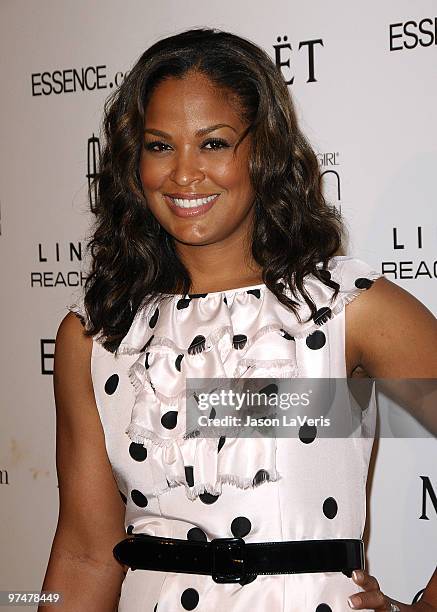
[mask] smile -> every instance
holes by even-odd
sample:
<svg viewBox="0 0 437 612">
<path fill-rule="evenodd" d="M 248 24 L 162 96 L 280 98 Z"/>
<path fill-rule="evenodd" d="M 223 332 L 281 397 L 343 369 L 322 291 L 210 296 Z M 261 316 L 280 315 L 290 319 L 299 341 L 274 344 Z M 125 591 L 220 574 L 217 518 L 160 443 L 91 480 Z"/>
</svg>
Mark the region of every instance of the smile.
<svg viewBox="0 0 437 612">
<path fill-rule="evenodd" d="M 204 205 L 210 202 L 216 198 L 219 194 L 213 194 L 207 197 L 201 198 L 192 199 L 194 198 L 175 198 L 171 196 L 168 196 L 176 206 L 183 208 L 196 208 Z"/>
<path fill-rule="evenodd" d="M 211 209 L 221 194 L 212 194 L 201 198 L 195 197 L 175 197 L 168 195 L 163 196 L 167 201 L 172 212 L 179 217 L 185 218 L 203 215 Z"/>
</svg>

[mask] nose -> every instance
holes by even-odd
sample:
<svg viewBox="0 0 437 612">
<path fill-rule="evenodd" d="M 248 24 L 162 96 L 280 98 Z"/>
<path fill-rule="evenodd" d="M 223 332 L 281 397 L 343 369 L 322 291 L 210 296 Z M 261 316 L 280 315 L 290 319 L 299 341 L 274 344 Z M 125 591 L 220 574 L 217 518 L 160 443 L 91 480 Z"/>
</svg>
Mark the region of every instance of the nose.
<svg viewBox="0 0 437 612">
<path fill-rule="evenodd" d="M 182 186 L 188 185 L 194 182 L 202 181 L 205 177 L 205 174 L 199 163 L 199 159 L 194 151 L 179 151 L 174 158 L 174 163 L 170 175 L 171 180 L 175 183 Z"/>
</svg>

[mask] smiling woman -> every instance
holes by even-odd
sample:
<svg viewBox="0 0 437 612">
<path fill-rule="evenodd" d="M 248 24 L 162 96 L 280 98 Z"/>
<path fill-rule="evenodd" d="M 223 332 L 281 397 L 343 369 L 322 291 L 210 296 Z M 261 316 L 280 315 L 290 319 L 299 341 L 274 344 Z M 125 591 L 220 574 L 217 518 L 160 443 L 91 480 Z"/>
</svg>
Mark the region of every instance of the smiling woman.
<svg viewBox="0 0 437 612">
<path fill-rule="evenodd" d="M 140 161 L 140 175 L 145 197 L 149 208 L 162 227 L 178 242 L 178 251 L 186 266 L 191 269 L 193 245 L 221 245 L 227 252 L 226 257 L 237 261 L 240 254 L 240 241 L 250 234 L 253 223 L 255 194 L 249 175 L 250 135 L 242 134 L 248 126 L 241 116 L 241 110 L 228 103 L 225 94 L 217 90 L 208 77 L 193 69 L 182 78 L 168 78 L 157 86 L 148 103 L 145 115 L 145 142 Z M 220 279 L 220 273 L 212 280 L 208 271 L 207 278 L 199 278 L 200 289 L 213 290 L 214 283 L 228 282 L 230 278 Z M 166 132 L 161 131 L 158 126 L 166 126 Z M 152 138 L 157 135 L 163 137 L 161 141 Z M 240 278 L 239 270 L 235 268 L 235 274 Z"/>
<path fill-rule="evenodd" d="M 323 198 L 317 157 L 299 129 L 289 92 L 280 72 L 263 50 L 242 37 L 201 27 L 159 41 L 145 51 L 106 106 L 104 152 L 97 182 L 96 227 L 90 244 L 92 260 L 83 302 L 62 320 L 56 341 L 55 380 L 60 516 L 43 589 L 64 592 L 64 610 L 176 612 L 190 610 L 321 612 L 400 609 L 380 591 L 378 580 L 364 572 L 365 485 L 376 420 L 374 393 L 362 414 L 362 436 L 323 436 L 322 415 L 285 437 L 241 436 L 221 425 L 222 402 L 204 414 L 219 426 L 204 438 L 193 420 L 200 396 L 186 384 L 191 379 L 207 379 L 201 391 L 209 397 L 226 378 L 250 385 L 265 395 L 277 394 L 281 379 L 305 385 L 307 379 L 329 379 L 321 407 L 341 433 L 353 409 L 343 397 L 339 415 L 333 397 L 334 379 L 349 376 L 358 367 L 372 376 L 437 377 L 437 322 L 425 307 L 360 259 L 340 255 L 341 217 Z M 401 609 L 435 610 L 436 576 L 418 604 Z M 360 602 L 348 600 L 359 584 Z M 361 569 L 361 580 L 351 573 Z"/>
<path fill-rule="evenodd" d="M 321 189 L 319 168 L 316 156 L 299 128 L 289 92 L 281 74 L 264 51 L 249 41 L 229 33 L 199 28 L 159 41 L 145 51 L 119 88 L 107 102 L 104 125 L 106 141 L 98 182 L 97 227 L 92 240 L 93 261 L 85 298 L 91 334 L 102 332 L 106 349 L 115 350 L 129 329 L 135 313 L 161 293 L 195 293 L 258 283 L 262 280 L 278 299 L 299 317 L 297 295 L 301 295 L 313 316 L 317 309 L 305 287 L 304 278 L 310 273 L 335 292 L 337 287 L 328 274 L 319 271 L 339 249 L 341 240 L 341 219 L 337 210 L 325 202 Z M 187 199 L 212 196 L 219 197 L 197 211 L 186 204 Z M 291 296 L 281 290 L 281 278 L 292 290 Z M 124 253 L 124 266 L 119 265 L 120 253 Z"/>
</svg>

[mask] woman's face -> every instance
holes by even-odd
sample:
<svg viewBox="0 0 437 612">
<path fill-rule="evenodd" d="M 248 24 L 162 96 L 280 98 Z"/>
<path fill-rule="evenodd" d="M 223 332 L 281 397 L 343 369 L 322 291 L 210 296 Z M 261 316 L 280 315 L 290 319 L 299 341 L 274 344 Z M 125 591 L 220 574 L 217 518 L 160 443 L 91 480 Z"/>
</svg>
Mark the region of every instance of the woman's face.
<svg viewBox="0 0 437 612">
<path fill-rule="evenodd" d="M 198 73 L 190 73 L 181 79 L 169 78 L 158 85 L 152 95 L 145 113 L 144 140 L 140 163 L 140 177 L 149 208 L 158 221 L 176 241 L 189 245 L 227 244 L 246 237 L 251 230 L 254 196 L 248 171 L 250 135 L 245 138 L 235 151 L 235 146 L 246 124 L 242 122 L 237 109 L 228 100 L 225 93 L 212 84 L 207 77 Z"/>
</svg>

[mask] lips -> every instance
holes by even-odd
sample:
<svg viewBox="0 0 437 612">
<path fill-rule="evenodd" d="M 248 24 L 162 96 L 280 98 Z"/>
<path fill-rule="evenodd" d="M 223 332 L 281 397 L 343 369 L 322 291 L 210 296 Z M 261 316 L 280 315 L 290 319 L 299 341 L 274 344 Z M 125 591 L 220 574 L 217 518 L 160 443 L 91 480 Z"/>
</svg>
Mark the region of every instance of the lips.
<svg viewBox="0 0 437 612">
<path fill-rule="evenodd" d="M 189 193 L 191 194 L 185 193 L 169 193 L 164 195 L 172 198 L 185 199 L 200 199 L 212 196 L 213 195 L 219 195 L 216 193 Z"/>
<path fill-rule="evenodd" d="M 180 198 L 178 196 L 181 194 L 174 194 L 170 195 L 166 194 L 164 198 L 168 204 L 170 209 L 176 216 L 185 218 L 189 217 L 198 216 L 204 214 L 212 208 L 220 196 L 220 194 L 210 194 L 203 196 L 201 194 L 187 194 Z M 173 200 L 173 198 L 187 200 L 200 199 L 203 197 L 210 197 L 212 196 L 216 196 L 207 202 L 198 206 L 184 207 L 178 206 Z"/>
</svg>

